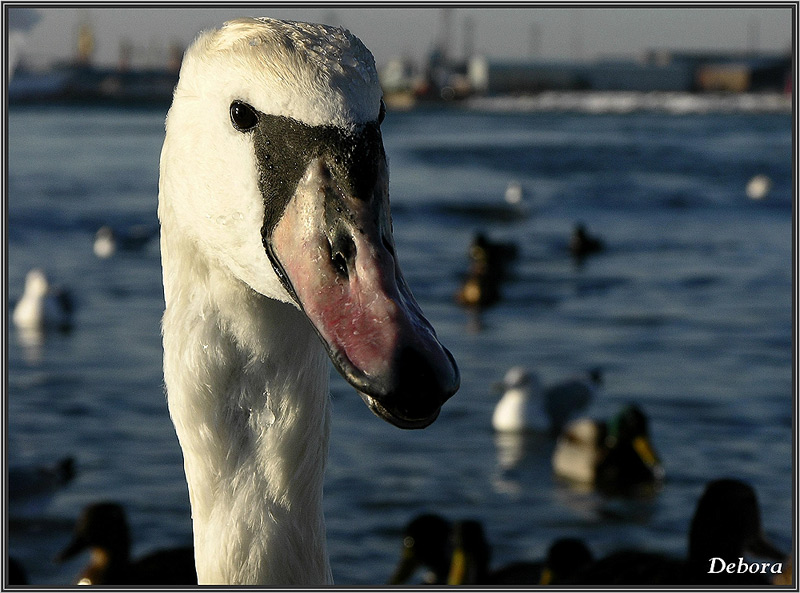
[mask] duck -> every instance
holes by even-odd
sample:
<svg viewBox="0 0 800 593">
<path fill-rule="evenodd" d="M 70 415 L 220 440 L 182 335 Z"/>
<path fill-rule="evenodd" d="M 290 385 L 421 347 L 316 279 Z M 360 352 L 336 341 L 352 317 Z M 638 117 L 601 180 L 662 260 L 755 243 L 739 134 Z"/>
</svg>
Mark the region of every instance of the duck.
<svg viewBox="0 0 800 593">
<path fill-rule="evenodd" d="M 437 513 L 423 513 L 413 518 L 403 529 L 403 546 L 401 559 L 387 584 L 396 585 L 407 583 L 419 568 L 428 569 L 424 580 L 425 584 L 438 585 L 446 584 L 449 570 L 452 553 L 450 538 L 452 523 Z"/>
<path fill-rule="evenodd" d="M 584 223 L 577 223 L 572 232 L 569 243 L 569 251 L 575 260 L 581 261 L 590 255 L 598 253 L 605 249 L 604 242 L 598 237 L 590 235 Z"/>
<path fill-rule="evenodd" d="M 376 416 L 401 429 L 423 429 L 436 420 L 444 403 L 457 391 L 461 380 L 455 359 L 439 340 L 404 279 L 393 240 L 388 187 L 388 168 L 380 127 L 386 113 L 373 56 L 358 38 L 341 27 L 264 18 L 239 18 L 200 34 L 186 50 L 168 114 L 160 162 L 158 210 L 165 308 L 162 320 L 163 366 L 169 412 L 182 450 L 191 509 L 196 563 L 199 584 L 313 586 L 333 583 L 325 533 L 322 494 L 330 431 L 330 363 L 342 375 Z"/>
<path fill-rule="evenodd" d="M 52 285 L 41 268 L 33 268 L 26 273 L 24 293 L 13 309 L 12 321 L 19 330 L 39 331 L 54 329 L 67 332 L 72 326 L 72 316 L 74 307 L 72 295 L 68 290 L 62 287 Z"/>
<path fill-rule="evenodd" d="M 562 538 L 557 540 L 550 546 L 546 559 L 541 561 L 518 561 L 494 570 L 490 570 L 491 550 L 482 524 L 475 520 L 464 520 L 456 523 L 453 527 L 453 555 L 448 576 L 447 585 L 547 585 L 559 580 L 564 580 L 577 573 L 592 561 L 593 554 L 582 540 L 575 538 Z"/>
<path fill-rule="evenodd" d="M 448 202 L 434 205 L 434 209 L 441 211 L 447 214 L 478 221 L 482 223 L 492 222 L 497 223 L 513 223 L 529 217 L 530 207 L 527 201 L 524 188 L 520 182 L 512 180 L 508 184 L 504 192 L 504 198 L 502 202 L 493 201 L 489 202 L 474 202 L 470 201 Z"/>
<path fill-rule="evenodd" d="M 473 265 L 454 296 L 456 303 L 468 310 L 481 311 L 498 303 L 501 299 L 500 283 L 488 274 L 484 263 L 478 263 Z"/>
<path fill-rule="evenodd" d="M 613 496 L 646 496 L 657 492 L 663 482 L 664 472 L 660 459 L 652 446 L 648 427 L 649 419 L 638 405 L 631 404 L 626 406 L 609 421 L 605 422 L 583 417 L 568 423 L 557 438 L 552 458 L 552 464 L 555 475 L 572 483 L 591 486 L 600 493 Z"/>
<path fill-rule="evenodd" d="M 507 277 L 509 267 L 512 262 L 518 258 L 519 253 L 519 249 L 516 243 L 512 242 L 503 242 L 490 240 L 485 233 L 479 231 L 474 234 L 470 244 L 468 252 L 470 260 L 474 262 L 485 262 L 488 274 L 502 281 Z"/>
<path fill-rule="evenodd" d="M 8 492 L 8 512 L 10 517 L 16 518 L 37 516 L 41 514 L 57 493 L 71 482 L 76 475 L 74 457 L 69 456 L 63 458 L 52 464 L 14 465 L 9 467 L 7 476 Z"/>
<path fill-rule="evenodd" d="M 602 370 L 594 367 L 584 375 L 558 382 L 547 387 L 542 386 L 537 374 L 529 371 L 524 366 L 512 366 L 506 373 L 502 382 L 494 386 L 495 390 L 504 393 L 493 410 L 492 425 L 496 432 L 521 432 L 525 431 L 548 432 L 553 435 L 557 435 L 569 419 L 586 408 L 594 399 L 602 383 Z"/>
<path fill-rule="evenodd" d="M 7 586 L 29 585 L 29 582 L 26 569 L 18 559 L 9 555 L 8 560 L 6 578 L 5 582 Z"/>
<path fill-rule="evenodd" d="M 500 286 L 507 276 L 509 265 L 518 257 L 518 248 L 516 244 L 512 243 L 492 242 L 483 232 L 477 232 L 472 238 L 468 252 L 470 263 L 467 275 L 455 296 L 456 302 L 465 308 L 481 310 L 496 304 L 501 298 Z"/>
<path fill-rule="evenodd" d="M 789 568 L 785 563 L 787 556 L 768 540 L 763 532 L 757 495 L 751 484 L 735 478 L 719 478 L 707 483 L 694 511 L 688 535 L 688 553 L 685 559 L 648 551 L 625 549 L 614 552 L 590 564 L 573 577 L 561 580 L 558 584 L 573 585 L 715 585 L 719 586 L 742 585 L 768 585 Z M 722 563 L 738 563 L 749 555 L 769 560 L 767 574 L 718 570 Z M 758 562 L 759 569 L 765 565 Z"/>
<path fill-rule="evenodd" d="M 194 553 L 191 546 L 160 550 L 151 553 L 135 561 L 130 558 L 130 533 L 126 515 L 122 506 L 115 502 L 98 502 L 86 506 L 76 522 L 72 539 L 56 558 L 56 562 L 63 562 L 86 550 L 90 550 L 90 561 L 77 578 L 74 584 L 83 585 L 197 585 L 197 578 L 194 562 Z"/>
<path fill-rule="evenodd" d="M 96 231 L 93 244 L 93 252 L 99 259 L 106 259 L 111 257 L 118 251 L 139 251 L 146 247 L 158 233 L 158 228 L 143 224 L 134 225 L 127 229 L 121 230 L 116 230 L 109 225 L 103 225 Z"/>
</svg>

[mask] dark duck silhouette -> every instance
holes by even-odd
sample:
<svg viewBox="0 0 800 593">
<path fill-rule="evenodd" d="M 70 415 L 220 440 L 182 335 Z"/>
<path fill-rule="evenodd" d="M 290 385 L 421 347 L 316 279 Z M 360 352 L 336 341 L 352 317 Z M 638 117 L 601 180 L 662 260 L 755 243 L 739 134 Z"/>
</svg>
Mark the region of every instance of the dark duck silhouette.
<svg viewBox="0 0 800 593">
<path fill-rule="evenodd" d="M 448 576 L 447 585 L 542 585 L 565 579 L 573 575 L 592 561 L 592 553 L 581 540 L 574 538 L 565 538 L 557 540 L 550 546 L 546 559 L 541 561 L 517 561 L 494 570 L 490 570 L 491 560 L 491 548 L 480 522 L 473 520 L 458 521 L 453 528 L 453 555 Z"/>
<path fill-rule="evenodd" d="M 574 228 L 569 243 L 569 250 L 574 259 L 580 262 L 588 256 L 603 251 L 605 247 L 604 242 L 598 237 L 590 235 L 586 227 L 583 223 L 578 223 Z"/>
<path fill-rule="evenodd" d="M 699 500 L 690 526 L 687 558 L 682 559 L 651 552 L 635 550 L 622 550 L 611 554 L 588 566 L 571 579 L 564 579 L 560 584 L 579 585 L 764 585 L 780 581 L 780 577 L 790 569 L 784 561 L 787 557 L 764 537 L 756 493 L 750 485 L 735 479 L 721 479 L 710 482 Z M 749 567 L 755 564 L 743 559 L 749 555 L 775 561 L 768 563 L 757 563 L 758 572 L 739 572 L 739 563 L 743 562 Z M 734 564 L 734 572 L 720 569 L 724 565 Z M 773 574 L 773 568 L 782 570 L 777 574 Z M 761 573 L 766 566 L 766 574 Z"/>
<path fill-rule="evenodd" d="M 75 475 L 75 462 L 73 457 L 66 457 L 50 465 L 17 465 L 9 467 L 7 476 L 8 490 L 8 513 L 10 517 L 14 518 L 35 516 L 41 514 L 50 502 L 55 494 L 71 482 Z"/>
<path fill-rule="evenodd" d="M 7 586 L 27 585 L 29 584 L 26 570 L 20 561 L 13 557 L 9 556 L 8 559 L 7 570 L 5 580 Z"/>
<path fill-rule="evenodd" d="M 475 309 L 482 309 L 497 303 L 501 299 L 500 287 L 502 282 L 506 279 L 509 266 L 518 257 L 518 247 L 512 243 L 491 242 L 484 234 L 479 232 L 474 236 L 468 252 L 470 264 L 467 276 L 455 296 L 456 302 L 465 307 Z"/>
<path fill-rule="evenodd" d="M 72 540 L 56 559 L 60 563 L 87 549 L 91 551 L 90 561 L 76 580 L 76 584 L 105 585 L 197 585 L 193 547 L 184 547 L 155 551 L 135 561 L 130 560 L 130 533 L 125 513 L 121 505 L 111 502 L 102 502 L 86 506 L 76 524 Z"/>
<path fill-rule="evenodd" d="M 419 568 L 424 568 L 428 570 L 425 580 L 426 584 L 446 584 L 451 556 L 451 548 L 450 541 L 451 523 L 437 514 L 423 514 L 416 517 L 405 526 L 403 533 L 403 544 L 402 557 L 388 584 L 402 584 L 408 582 Z"/>
<path fill-rule="evenodd" d="M 553 468 L 556 475 L 569 481 L 594 487 L 600 493 L 612 496 L 636 496 L 653 494 L 660 488 L 664 473 L 660 460 L 651 443 L 647 417 L 637 405 L 629 405 L 607 423 L 590 419 L 580 419 L 569 423 L 558 437 L 552 460 Z"/>
</svg>

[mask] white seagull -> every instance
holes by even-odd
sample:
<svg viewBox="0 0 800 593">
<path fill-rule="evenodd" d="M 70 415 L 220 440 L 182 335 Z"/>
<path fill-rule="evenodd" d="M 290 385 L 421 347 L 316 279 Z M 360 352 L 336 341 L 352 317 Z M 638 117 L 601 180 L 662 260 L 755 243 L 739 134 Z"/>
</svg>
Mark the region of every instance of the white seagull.
<svg viewBox="0 0 800 593">
<path fill-rule="evenodd" d="M 23 295 L 15 306 L 12 315 L 12 319 L 15 325 L 22 330 L 42 331 L 48 329 L 68 330 L 72 323 L 73 301 L 67 289 L 50 285 L 45 272 L 37 267 L 27 272 Z"/>
<path fill-rule="evenodd" d="M 599 369 L 593 369 L 584 375 L 562 381 L 544 388 L 536 373 L 530 372 L 522 366 L 514 366 L 508 370 L 502 382 L 495 387 L 504 393 L 493 411 L 492 422 L 493 427 L 497 432 L 548 431 L 556 435 L 570 418 L 587 407 L 594 399 L 602 381 L 602 375 Z"/>
</svg>

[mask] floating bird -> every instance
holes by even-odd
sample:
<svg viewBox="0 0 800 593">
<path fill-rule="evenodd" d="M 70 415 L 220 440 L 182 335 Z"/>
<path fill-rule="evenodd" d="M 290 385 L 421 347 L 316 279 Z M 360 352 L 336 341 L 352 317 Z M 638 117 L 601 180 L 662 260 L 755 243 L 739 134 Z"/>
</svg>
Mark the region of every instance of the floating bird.
<svg viewBox="0 0 800 593">
<path fill-rule="evenodd" d="M 82 585 L 197 585 L 197 577 L 194 564 L 194 552 L 191 546 L 155 551 L 136 561 L 130 560 L 130 533 L 124 510 L 118 503 L 102 502 L 86 506 L 76 524 L 72 540 L 56 558 L 57 562 L 62 562 L 87 549 L 91 551 L 90 562 L 78 577 L 75 584 Z"/>
<path fill-rule="evenodd" d="M 589 405 L 593 400 L 602 381 L 602 372 L 598 369 L 593 369 L 584 376 L 557 383 L 546 388 L 542 387 L 537 374 L 527 371 L 524 367 L 516 366 L 508 370 L 502 383 L 497 386 L 504 394 L 493 411 L 492 424 L 495 431 L 506 432 L 533 431 L 542 432 L 548 431 L 556 436 L 569 419 Z"/>
<path fill-rule="evenodd" d="M 42 331 L 48 329 L 69 330 L 72 325 L 73 300 L 69 292 L 64 288 L 53 286 L 49 283 L 46 274 L 40 269 L 36 268 L 29 271 L 26 276 L 24 292 L 14 309 L 12 315 L 12 319 L 17 328 L 24 330 Z"/>
<path fill-rule="evenodd" d="M 688 539 L 688 556 L 684 559 L 638 550 L 619 550 L 591 564 L 573 578 L 561 580 L 558 584 L 581 585 L 714 585 L 720 586 L 769 584 L 788 568 L 784 563 L 786 556 L 765 538 L 762 530 L 759 506 L 755 492 L 750 485 L 736 479 L 721 479 L 708 483 L 699 501 L 692 519 Z M 776 562 L 756 563 L 757 572 L 750 569 L 755 564 L 743 560 L 748 554 Z M 733 573 L 718 568 L 732 564 L 736 567 Z M 738 565 L 741 560 L 748 568 L 740 573 Z"/>
<path fill-rule="evenodd" d="M 491 558 L 491 549 L 480 521 L 466 520 L 455 523 L 453 530 L 453 556 L 448 577 L 448 585 L 528 585 L 549 584 L 558 580 L 565 579 L 575 574 L 592 561 L 592 553 L 582 541 L 574 538 L 566 538 L 558 540 L 551 545 L 546 560 L 533 562 L 515 562 L 495 570 L 490 570 Z"/>
<path fill-rule="evenodd" d="M 511 181 L 507 186 L 504 195 L 504 199 L 506 203 L 516 208 L 522 209 L 524 206 L 524 190 L 522 184 L 517 181 Z"/>
<path fill-rule="evenodd" d="M 519 251 L 518 246 L 511 242 L 504 242 L 492 241 L 483 232 L 476 232 L 469 247 L 469 257 L 471 261 L 486 262 L 487 273 L 501 280 L 506 278 L 511 263 L 517 259 Z"/>
<path fill-rule="evenodd" d="M 759 174 L 751 178 L 746 185 L 746 194 L 750 200 L 764 200 L 768 195 L 772 187 L 772 181 L 767 175 Z"/>
<path fill-rule="evenodd" d="M 589 419 L 580 419 L 567 424 L 557 440 L 552 460 L 553 469 L 556 475 L 573 482 L 592 486 L 603 494 L 629 496 L 652 493 L 659 487 L 663 479 L 663 467 L 650 442 L 647 417 L 638 406 L 630 405 L 625 407 L 619 414 L 606 423 Z"/>
<path fill-rule="evenodd" d="M 110 225 L 104 225 L 97 230 L 93 245 L 93 250 L 96 256 L 102 259 L 110 258 L 118 251 L 139 251 L 148 245 L 158 235 L 158 227 L 147 225 L 135 225 L 124 231 L 114 230 Z"/>
<path fill-rule="evenodd" d="M 457 292 L 455 298 L 456 302 L 463 307 L 474 310 L 483 310 L 499 302 L 501 298 L 500 285 L 496 280 L 492 280 L 490 276 L 486 274 L 482 265 L 477 266 L 473 266 Z"/>
<path fill-rule="evenodd" d="M 25 466 L 21 465 L 12 466 L 8 468 L 7 482 L 8 486 L 8 511 L 10 518 L 31 517 L 40 515 L 50 502 L 55 494 L 72 481 L 75 475 L 75 463 L 73 457 L 66 457 L 53 464 Z"/>
<path fill-rule="evenodd" d="M 475 233 L 468 252 L 470 263 L 469 270 L 466 278 L 455 296 L 456 302 L 465 307 L 473 309 L 484 309 L 494 304 L 500 300 L 500 285 L 506 279 L 509 266 L 518 256 L 518 249 L 515 244 L 490 241 L 484 233 Z"/>
<path fill-rule="evenodd" d="M 169 113 L 160 164 L 159 207 L 165 310 L 163 321 L 164 371 L 170 413 L 183 453 L 191 503 L 198 576 L 200 584 L 321 585 L 333 581 L 326 546 L 322 491 L 330 428 L 329 359 L 378 416 L 401 428 L 424 428 L 436 419 L 444 402 L 459 388 L 459 374 L 452 356 L 438 341 L 407 286 L 397 264 L 389 216 L 388 171 L 380 129 L 386 111 L 373 57 L 359 39 L 340 27 L 250 18 L 230 21 L 220 29 L 202 33 L 186 52 Z"/>
<path fill-rule="evenodd" d="M 585 225 L 579 222 L 574 228 L 569 243 L 569 250 L 572 255 L 577 261 L 581 261 L 590 255 L 598 253 L 604 250 L 604 243 L 600 238 L 590 235 Z"/>
<path fill-rule="evenodd" d="M 450 537 L 452 527 L 449 521 L 436 514 L 422 514 L 410 521 L 403 531 L 403 550 L 401 560 L 389 581 L 393 585 L 406 583 L 420 567 L 428 570 L 425 580 L 425 584 L 446 584 L 452 553 Z"/>
<path fill-rule="evenodd" d="M 476 220 L 482 223 L 492 222 L 503 223 L 511 223 L 526 218 L 529 214 L 529 205 L 525 199 L 524 187 L 517 181 L 511 181 L 505 190 L 503 202 L 465 202 L 461 201 L 454 203 L 450 202 L 434 205 L 434 209 L 455 216 Z"/>
</svg>

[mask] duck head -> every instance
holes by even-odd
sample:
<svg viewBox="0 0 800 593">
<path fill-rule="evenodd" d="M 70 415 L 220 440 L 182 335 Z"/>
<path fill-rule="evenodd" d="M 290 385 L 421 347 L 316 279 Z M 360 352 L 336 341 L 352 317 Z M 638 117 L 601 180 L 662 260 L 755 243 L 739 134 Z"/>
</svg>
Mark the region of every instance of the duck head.
<svg viewBox="0 0 800 593">
<path fill-rule="evenodd" d="M 459 387 L 459 373 L 452 355 L 439 342 L 402 276 L 394 246 L 389 201 L 387 164 L 380 128 L 385 109 L 372 55 L 355 36 L 340 28 L 266 19 L 241 19 L 229 22 L 218 31 L 202 34 L 187 52 L 168 117 L 161 166 L 159 218 L 180 226 L 198 254 L 222 264 L 232 275 L 260 295 L 298 307 L 314 327 L 335 366 L 377 415 L 402 428 L 422 428 L 435 420 L 442 405 Z"/>
<path fill-rule="evenodd" d="M 442 584 L 446 583 L 452 553 L 451 546 L 451 523 L 439 515 L 426 513 L 416 517 L 406 525 L 403 534 L 403 549 L 401 559 L 388 583 L 394 585 L 406 583 L 413 575 L 417 568 L 424 567 L 430 570 L 430 577 L 429 584 Z"/>
<path fill-rule="evenodd" d="M 778 561 L 785 560 L 786 555 L 768 540 L 764 533 L 761 520 L 760 508 L 756 493 L 751 485 L 740 480 L 731 478 L 715 479 L 708 483 L 698 503 L 691 523 L 689 539 L 689 559 L 707 565 L 711 557 L 722 557 L 728 562 L 736 561 L 740 556 L 748 555 Z"/>
</svg>

